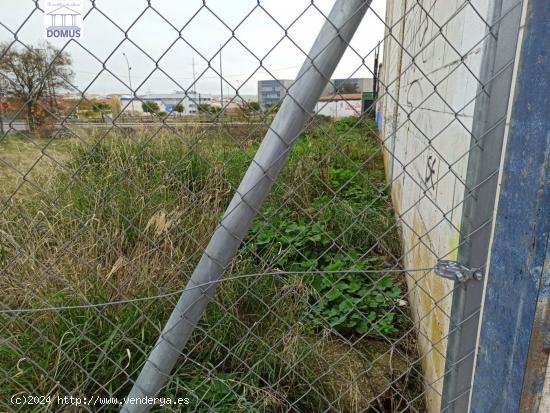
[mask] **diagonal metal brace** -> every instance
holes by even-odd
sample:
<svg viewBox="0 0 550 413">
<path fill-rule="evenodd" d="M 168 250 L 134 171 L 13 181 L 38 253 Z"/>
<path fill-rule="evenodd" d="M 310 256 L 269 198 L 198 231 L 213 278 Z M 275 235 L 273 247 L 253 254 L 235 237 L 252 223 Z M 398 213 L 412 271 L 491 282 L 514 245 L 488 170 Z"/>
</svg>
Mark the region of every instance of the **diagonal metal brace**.
<svg viewBox="0 0 550 413">
<path fill-rule="evenodd" d="M 435 266 L 434 272 L 441 277 L 463 283 L 470 280 L 482 280 L 483 276 L 482 270 L 478 268 L 471 268 L 465 265 L 459 263 L 455 261 L 447 260 L 439 260 Z"/>
<path fill-rule="evenodd" d="M 265 198 L 269 193 L 294 144 L 301 133 L 307 120 L 312 113 L 324 89 L 339 63 L 351 39 L 370 5 L 371 0 L 336 0 L 334 5 L 299 73 L 284 100 L 246 173 L 180 298 L 149 355 L 122 409 L 123 413 L 147 413 L 153 407 L 155 398 L 167 383 L 177 361 L 207 306 L 213 297 L 219 280 L 237 252 Z M 195 287 L 206 284 L 210 287 L 200 288 Z"/>
</svg>

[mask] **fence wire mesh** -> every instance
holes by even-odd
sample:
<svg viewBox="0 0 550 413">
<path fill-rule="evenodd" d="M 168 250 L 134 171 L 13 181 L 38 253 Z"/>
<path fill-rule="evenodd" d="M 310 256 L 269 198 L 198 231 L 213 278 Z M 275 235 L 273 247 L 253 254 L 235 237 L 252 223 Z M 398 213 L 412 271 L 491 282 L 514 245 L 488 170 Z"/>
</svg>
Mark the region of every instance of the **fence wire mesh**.
<svg viewBox="0 0 550 413">
<path fill-rule="evenodd" d="M 512 68 L 513 58 L 486 79 L 482 79 L 484 51 L 503 18 L 519 9 L 520 1 L 493 17 L 487 1 L 360 1 L 366 13 L 356 35 L 349 42 L 339 30 L 313 55 L 310 47 L 323 24 L 334 25 L 328 16 L 333 2 L 320 0 L 287 2 L 261 1 L 180 1 L 109 2 L 84 0 L 84 37 L 40 44 L 44 5 L 36 1 L 6 3 L 0 20 L 1 188 L 0 410 L 5 411 L 118 411 L 133 387 L 168 318 L 223 217 L 249 165 L 261 169 L 271 189 L 260 209 L 247 205 L 255 217 L 244 238 L 233 234 L 240 245 L 234 258 L 223 264 L 224 278 L 188 287 L 214 294 L 184 349 L 173 348 L 180 356 L 156 402 L 155 411 L 246 412 L 440 412 L 444 380 L 453 370 L 445 365 L 448 336 L 480 311 L 478 306 L 456 325 L 451 324 L 452 296 L 463 285 L 438 277 L 433 270 L 439 260 L 453 260 L 470 235 L 491 226 L 490 218 L 466 234 L 462 233 L 463 205 L 481 189 L 495 185 L 498 166 L 477 183 L 468 181 L 470 153 L 484 148 L 484 136 L 474 133 L 474 107 L 500 75 Z M 303 62 L 324 81 L 322 97 L 307 108 L 308 92 L 295 87 L 309 71 L 297 71 Z M 267 166 L 253 159 L 266 133 L 284 145 L 283 154 Z M 344 42 L 345 53 L 334 75 L 318 67 L 318 60 L 334 41 Z M 286 106 L 308 116 L 293 136 L 279 136 Z M 486 129 L 504 126 L 505 113 Z M 278 177 L 270 171 L 288 157 Z M 158 94 L 155 89 L 178 91 Z"/>
</svg>

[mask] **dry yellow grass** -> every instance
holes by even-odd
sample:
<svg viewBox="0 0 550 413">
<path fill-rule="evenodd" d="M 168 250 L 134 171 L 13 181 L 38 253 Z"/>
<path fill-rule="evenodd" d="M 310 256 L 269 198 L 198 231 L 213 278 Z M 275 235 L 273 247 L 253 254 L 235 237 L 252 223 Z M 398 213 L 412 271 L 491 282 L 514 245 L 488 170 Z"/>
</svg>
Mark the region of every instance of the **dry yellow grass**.
<svg viewBox="0 0 550 413">
<path fill-rule="evenodd" d="M 3 200 L 8 198 L 17 199 L 24 195 L 29 195 L 39 190 L 44 185 L 43 178 L 54 176 L 56 172 L 61 172 L 69 159 L 71 148 L 77 145 L 81 145 L 83 141 L 73 138 L 65 138 L 51 139 L 39 138 L 21 134 L 11 134 L 3 137 L 0 143 L 0 192 Z"/>
</svg>

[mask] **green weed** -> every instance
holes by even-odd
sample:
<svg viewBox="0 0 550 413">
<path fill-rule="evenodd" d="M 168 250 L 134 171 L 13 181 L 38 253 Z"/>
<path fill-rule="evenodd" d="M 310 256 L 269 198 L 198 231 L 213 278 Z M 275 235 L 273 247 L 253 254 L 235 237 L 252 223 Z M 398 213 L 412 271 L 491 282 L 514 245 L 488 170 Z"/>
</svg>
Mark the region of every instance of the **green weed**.
<svg viewBox="0 0 550 413">
<path fill-rule="evenodd" d="M 282 273 L 222 282 L 186 348 L 186 355 L 163 395 L 193 399 L 188 411 L 250 412 L 323 411 L 330 407 L 346 413 L 369 407 L 370 399 L 384 393 L 399 357 L 379 367 L 378 377 L 358 378 L 387 348 L 373 345 L 380 335 L 390 336 L 403 328 L 403 321 L 395 309 L 396 299 L 403 293 L 398 279 L 387 276 L 382 269 L 397 264 L 400 246 L 385 184 L 380 148 L 372 135 L 370 121 L 317 119 L 318 124 L 304 131 L 227 275 Z M 47 307 L 99 303 L 159 294 L 183 288 L 257 148 L 258 136 L 229 138 L 221 131 L 186 131 L 185 140 L 166 132 L 149 141 L 147 130 L 110 135 L 104 140 L 92 135 L 80 144 L 58 142 L 68 169 L 36 178 L 43 191 L 21 199 L 1 217 L 0 264 L 8 270 L 0 282 L 0 288 L 7 293 L 3 304 L 15 307 Z M 174 304 L 176 297 L 92 309 L 77 309 L 15 316 L 2 315 L 2 323 L 9 339 L 0 341 L 0 364 L 6 377 L 12 377 L 0 390 L 0 398 L 28 388 L 44 394 L 104 395 L 124 397 Z M 342 336 L 364 336 L 364 348 L 377 351 L 350 350 Z M 396 382 L 392 384 L 401 393 L 409 391 Z M 336 408 L 325 401 L 338 398 Z M 287 274 L 302 270 L 306 275 Z M 319 275 L 318 271 L 337 271 Z"/>
</svg>

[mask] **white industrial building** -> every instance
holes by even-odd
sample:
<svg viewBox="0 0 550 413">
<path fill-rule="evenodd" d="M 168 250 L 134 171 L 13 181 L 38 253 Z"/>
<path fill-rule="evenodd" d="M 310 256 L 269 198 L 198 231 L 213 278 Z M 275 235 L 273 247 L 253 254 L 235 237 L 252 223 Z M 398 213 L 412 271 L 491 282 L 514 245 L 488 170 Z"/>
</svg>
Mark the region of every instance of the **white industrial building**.
<svg viewBox="0 0 550 413">
<path fill-rule="evenodd" d="M 151 101 L 157 103 L 161 111 L 168 113 L 172 112 L 175 106 L 182 103 L 184 109 L 183 114 L 186 115 L 197 113 L 197 106 L 200 104 L 212 104 L 213 98 L 211 94 L 204 94 L 191 91 L 189 92 L 176 92 L 168 94 L 154 94 L 138 95 L 138 98 L 134 98 L 129 95 L 124 95 L 120 96 L 120 106 L 122 111 L 135 114 L 144 114 L 142 103 Z"/>
<path fill-rule="evenodd" d="M 362 112 L 362 104 L 361 93 L 356 93 L 352 94 L 338 94 L 326 96 L 322 96 L 316 106 L 315 111 L 316 113 L 334 118 L 338 118 L 350 116 L 360 116 Z"/>
</svg>

